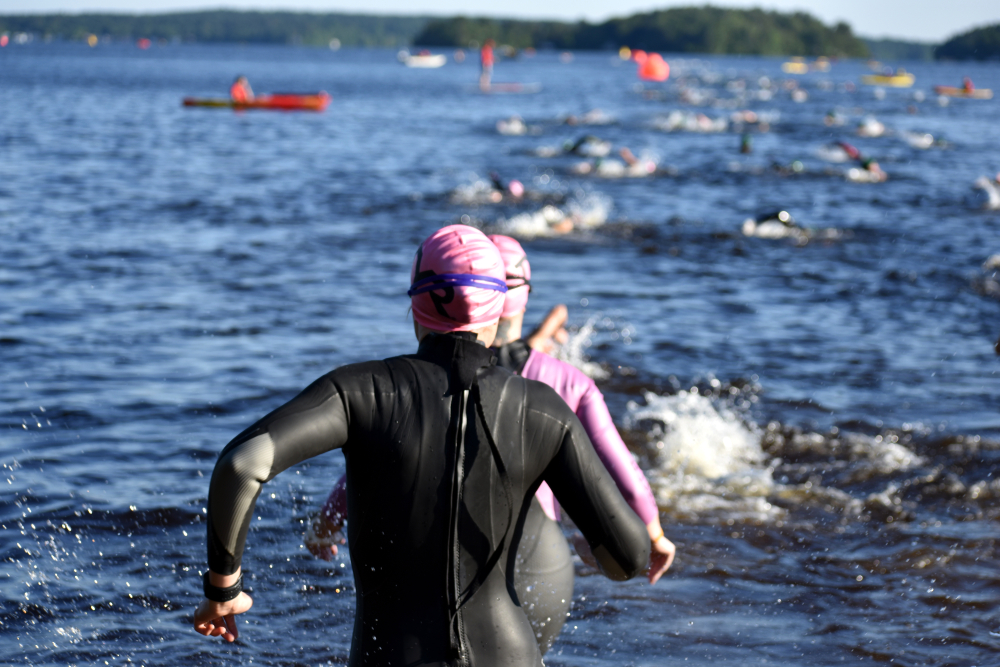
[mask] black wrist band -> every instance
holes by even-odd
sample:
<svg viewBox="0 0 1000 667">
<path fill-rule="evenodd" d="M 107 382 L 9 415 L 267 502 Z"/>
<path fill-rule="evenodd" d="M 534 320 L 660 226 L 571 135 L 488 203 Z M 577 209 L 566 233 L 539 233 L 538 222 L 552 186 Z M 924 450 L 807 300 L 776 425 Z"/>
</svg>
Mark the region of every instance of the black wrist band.
<svg viewBox="0 0 1000 667">
<path fill-rule="evenodd" d="M 232 600 L 239 596 L 242 591 L 242 573 L 237 581 L 232 586 L 225 588 L 217 587 L 211 584 L 209 572 L 205 571 L 203 578 L 203 589 L 205 597 L 211 601 L 220 602 L 227 602 Z"/>
</svg>

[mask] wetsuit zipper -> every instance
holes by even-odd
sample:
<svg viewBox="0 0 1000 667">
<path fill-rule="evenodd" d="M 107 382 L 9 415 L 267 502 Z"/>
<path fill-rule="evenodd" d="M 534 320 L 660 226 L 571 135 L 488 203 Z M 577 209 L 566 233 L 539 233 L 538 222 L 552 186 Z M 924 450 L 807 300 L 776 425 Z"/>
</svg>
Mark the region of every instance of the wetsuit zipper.
<svg viewBox="0 0 1000 667">
<path fill-rule="evenodd" d="M 467 665 L 467 655 L 458 609 L 461 593 L 459 524 L 459 516 L 464 480 L 464 443 L 467 424 L 466 413 L 469 395 L 469 390 L 464 390 L 457 395 L 453 405 L 457 412 L 454 447 L 454 467 L 451 492 L 451 512 L 449 528 L 449 552 L 450 556 L 449 571 L 450 584 L 449 589 L 450 605 L 452 616 L 450 629 L 452 649 L 459 664 Z"/>
</svg>

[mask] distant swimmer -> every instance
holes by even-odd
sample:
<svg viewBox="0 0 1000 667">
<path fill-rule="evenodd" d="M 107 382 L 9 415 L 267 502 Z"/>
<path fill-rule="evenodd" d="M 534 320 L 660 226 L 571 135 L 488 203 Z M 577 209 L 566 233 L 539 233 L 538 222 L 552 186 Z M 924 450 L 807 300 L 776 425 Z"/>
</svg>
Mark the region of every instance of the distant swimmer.
<svg viewBox="0 0 1000 667">
<path fill-rule="evenodd" d="M 496 122 L 497 133 L 508 136 L 520 136 L 528 133 L 529 129 L 520 116 L 514 115 L 507 119 L 502 119 Z"/>
<path fill-rule="evenodd" d="M 866 137 L 871 138 L 880 137 L 886 133 L 886 126 L 872 116 L 868 116 L 860 123 L 857 129 L 857 134 L 862 137 Z"/>
<path fill-rule="evenodd" d="M 592 174 L 604 178 L 620 178 L 624 177 L 635 178 L 647 177 L 655 173 L 658 165 L 653 159 L 636 157 L 626 146 L 619 150 L 620 160 L 600 158 L 596 160 L 579 163 L 572 167 L 573 173 L 584 175 Z"/>
<path fill-rule="evenodd" d="M 235 618 L 254 604 L 243 588 L 242 559 L 255 506 L 264 484 L 300 462 L 339 448 L 345 453 L 348 529 L 357 602 L 350 661 L 353 667 L 499 665 L 510 667 L 543 667 L 538 641 L 513 588 L 513 573 L 528 514 L 536 515 L 534 493 L 544 481 L 581 530 L 607 577 L 625 581 L 648 568 L 651 541 L 647 527 L 622 496 L 575 413 L 553 388 L 496 366 L 496 354 L 488 349 L 496 338 L 507 290 L 506 267 L 498 249 L 482 232 L 464 225 L 450 225 L 432 234 L 418 247 L 410 273 L 410 297 L 418 348 L 414 354 L 352 364 L 331 371 L 235 437 L 219 454 L 207 493 L 207 567 L 202 580 L 204 596 L 192 619 L 196 632 L 234 642 L 245 626 Z"/>
<path fill-rule="evenodd" d="M 235 80 L 230 89 L 230 97 L 233 102 L 244 103 L 253 101 L 254 97 L 253 91 L 246 77 L 240 74 Z"/>
<path fill-rule="evenodd" d="M 846 178 L 852 182 L 873 183 L 883 182 L 888 179 L 888 175 L 873 158 L 863 156 L 857 148 L 846 142 L 840 141 L 835 144 L 847 158 L 857 161 L 860 166 L 851 168 L 845 174 Z M 834 157 L 835 151 L 830 151 L 825 154 L 829 157 Z M 832 159 L 829 161 L 845 161 Z"/>
<path fill-rule="evenodd" d="M 630 177 L 644 177 L 652 174 L 656 171 L 657 163 L 651 159 L 636 157 L 626 146 L 620 149 L 619 154 L 627 166 L 626 175 Z"/>
<path fill-rule="evenodd" d="M 888 178 L 888 174 L 882 169 L 877 161 L 872 158 L 864 158 L 860 160 L 860 168 L 852 168 L 847 171 L 847 179 L 853 182 L 874 183 L 878 183 L 885 182 Z"/>
<path fill-rule="evenodd" d="M 841 163 L 858 159 L 860 155 L 860 151 L 849 143 L 841 141 L 832 144 L 824 145 L 817 149 L 816 154 L 819 158 L 825 161 L 835 163 Z"/>
<path fill-rule="evenodd" d="M 586 157 L 604 157 L 611 153 L 612 145 L 610 141 L 603 140 L 593 135 L 587 135 L 574 142 L 566 149 L 566 153 Z"/>
<path fill-rule="evenodd" d="M 831 110 L 824 116 L 824 124 L 829 127 L 842 126 L 845 122 L 844 116 L 835 110 Z"/>
<path fill-rule="evenodd" d="M 523 182 L 516 179 L 505 179 L 495 172 L 490 172 L 484 177 L 456 187 L 449 195 L 449 199 L 452 204 L 464 206 L 487 206 L 493 204 L 505 204 L 518 205 L 529 200 L 537 202 L 562 202 L 567 195 L 557 192 L 542 192 L 528 189 Z"/>
<path fill-rule="evenodd" d="M 584 157 L 600 158 L 609 155 L 612 149 L 612 143 L 593 135 L 586 135 L 575 140 L 568 140 L 561 146 L 541 146 L 533 152 L 540 157 L 551 158 L 566 155 L 574 155 Z"/>
<path fill-rule="evenodd" d="M 902 132 L 901 135 L 904 140 L 910 147 L 921 150 L 925 150 L 930 148 L 935 145 L 935 137 L 929 133 L 911 132 Z"/>
<path fill-rule="evenodd" d="M 993 179 L 983 176 L 978 177 L 973 184 L 974 192 L 972 202 L 975 207 L 987 210 L 1000 210 L 1000 172 Z"/>
<path fill-rule="evenodd" d="M 505 199 L 521 200 L 526 192 L 524 186 L 519 180 L 513 179 L 506 183 L 502 180 L 497 172 L 490 172 L 489 177 L 494 189 L 494 196 L 490 198 L 497 203 Z"/>
<path fill-rule="evenodd" d="M 752 153 L 752 146 L 753 142 L 750 133 L 744 132 L 741 137 L 740 146 L 740 154 L 748 154 Z"/>
<path fill-rule="evenodd" d="M 485 92 L 490 90 L 495 58 L 494 50 L 495 42 L 492 38 L 487 39 L 480 50 L 481 67 L 480 84 L 480 89 Z"/>
<path fill-rule="evenodd" d="M 560 235 L 570 233 L 577 227 L 578 221 L 575 215 L 553 205 L 548 205 L 537 211 L 522 213 L 502 222 L 497 225 L 503 231 L 523 237 L 528 237 Z"/>
<path fill-rule="evenodd" d="M 580 116 L 573 115 L 565 116 L 564 123 L 568 125 L 607 125 L 616 122 L 614 117 L 609 115 L 605 112 L 598 108 L 596 108 Z"/>
<path fill-rule="evenodd" d="M 771 239 L 791 238 L 797 240 L 807 240 L 807 232 L 799 226 L 790 214 L 784 210 L 779 210 L 765 213 L 754 218 L 748 218 L 743 222 L 742 231 L 744 235 L 760 238 Z"/>
<path fill-rule="evenodd" d="M 573 366 L 554 358 L 532 346 L 547 347 L 552 337 L 564 335 L 565 307 L 554 308 L 540 328 L 526 341 L 522 339 L 523 320 L 531 287 L 531 268 L 521 245 L 511 237 L 496 235 L 489 237 L 497 246 L 504 261 L 508 288 L 493 347 L 500 366 L 524 378 L 540 381 L 554 388 L 579 418 L 604 466 L 632 509 L 646 525 L 650 546 L 649 581 L 654 584 L 669 568 L 675 556 L 675 546 L 665 536 L 659 520 L 659 509 L 645 476 L 619 435 L 602 396 L 593 381 Z M 542 483 L 530 504 L 514 566 L 514 585 L 521 608 L 527 615 L 542 654 L 550 648 L 565 622 L 572 598 L 574 569 L 566 539 L 557 522 L 561 517 L 560 508 L 547 484 Z M 346 480 L 341 477 L 314 522 L 313 534 L 333 535 L 342 530 L 346 507 Z M 314 541 L 308 548 L 321 557 L 328 558 L 334 548 Z M 585 542 L 576 540 L 581 557 L 591 561 L 593 557 Z"/>
<path fill-rule="evenodd" d="M 769 240 L 786 239 L 794 241 L 797 245 L 802 246 L 812 241 L 832 242 L 851 236 L 851 232 L 834 228 L 812 229 L 800 226 L 786 210 L 775 210 L 758 216 L 754 218 L 748 218 L 743 222 L 741 230 L 744 235 Z"/>
<path fill-rule="evenodd" d="M 861 153 L 855 146 L 843 141 L 836 142 L 836 146 L 840 147 L 848 158 L 855 160 L 861 159 Z"/>
<path fill-rule="evenodd" d="M 575 231 L 588 231 L 599 227 L 606 222 L 612 206 L 611 199 L 596 193 L 592 193 L 572 199 L 563 207 L 548 205 L 538 210 L 520 213 L 508 219 L 502 219 L 489 226 L 493 231 L 520 238 L 533 238 L 541 236 L 554 236 L 566 234 Z"/>
<path fill-rule="evenodd" d="M 786 165 L 776 161 L 771 162 L 771 170 L 775 173 L 784 176 L 789 176 L 801 174 L 805 171 L 805 166 L 803 162 L 799 160 L 793 160 L 792 162 Z"/>
</svg>

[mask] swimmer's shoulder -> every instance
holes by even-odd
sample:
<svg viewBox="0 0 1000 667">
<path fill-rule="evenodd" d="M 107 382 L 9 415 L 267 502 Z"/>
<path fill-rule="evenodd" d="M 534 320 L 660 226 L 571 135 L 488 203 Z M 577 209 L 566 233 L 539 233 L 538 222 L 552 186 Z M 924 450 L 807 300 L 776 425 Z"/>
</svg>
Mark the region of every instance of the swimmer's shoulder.
<svg viewBox="0 0 1000 667">
<path fill-rule="evenodd" d="M 515 376 L 515 380 L 524 383 L 525 416 L 529 423 L 542 424 L 549 428 L 555 427 L 562 431 L 569 430 L 580 423 L 574 411 L 564 398 L 551 386 L 544 382 L 524 377 Z"/>
<path fill-rule="evenodd" d="M 567 362 L 555 358 L 543 352 L 532 350 L 530 355 L 522 370 L 522 374 L 527 378 L 540 381 L 550 386 L 568 403 L 575 408 L 574 401 L 578 401 L 583 395 L 596 389 L 594 381 L 579 369 Z"/>
<path fill-rule="evenodd" d="M 408 355 L 379 360 L 373 360 L 351 363 L 332 370 L 320 378 L 317 382 L 326 382 L 342 394 L 384 394 L 394 392 L 400 385 L 411 381 L 418 371 L 412 367 L 416 364 L 424 363 L 412 356 Z"/>
</svg>

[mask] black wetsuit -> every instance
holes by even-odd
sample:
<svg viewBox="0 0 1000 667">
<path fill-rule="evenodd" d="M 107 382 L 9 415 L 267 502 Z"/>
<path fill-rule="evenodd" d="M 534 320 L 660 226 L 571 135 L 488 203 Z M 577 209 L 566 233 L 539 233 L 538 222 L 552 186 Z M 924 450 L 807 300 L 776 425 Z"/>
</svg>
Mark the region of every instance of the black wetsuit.
<svg viewBox="0 0 1000 667">
<path fill-rule="evenodd" d="M 533 500 L 527 515 L 523 532 L 524 536 L 518 545 L 514 576 L 515 590 L 534 633 L 540 652 L 544 655 L 556 640 L 566 620 L 571 603 L 574 583 L 574 570 L 571 553 L 566 539 L 559 524 L 548 517 L 537 500 Z M 497 353 L 498 365 L 519 375 L 527 362 L 532 350 L 523 338 L 493 349 Z"/>
<path fill-rule="evenodd" d="M 551 388 L 496 367 L 494 354 L 474 341 L 472 334 L 427 335 L 414 355 L 346 366 L 323 376 L 291 401 L 244 431 L 223 450 L 212 477 L 208 513 L 209 566 L 225 575 L 239 568 L 247 530 L 261 485 L 289 466 L 342 446 L 347 464 L 348 530 L 358 596 L 350 665 L 539 666 L 542 658 L 512 586 L 516 549 L 536 488 L 546 480 L 586 537 L 607 575 L 620 580 L 637 575 L 646 566 L 650 542 L 641 520 L 629 508 L 595 452 L 577 418 Z"/>
</svg>

